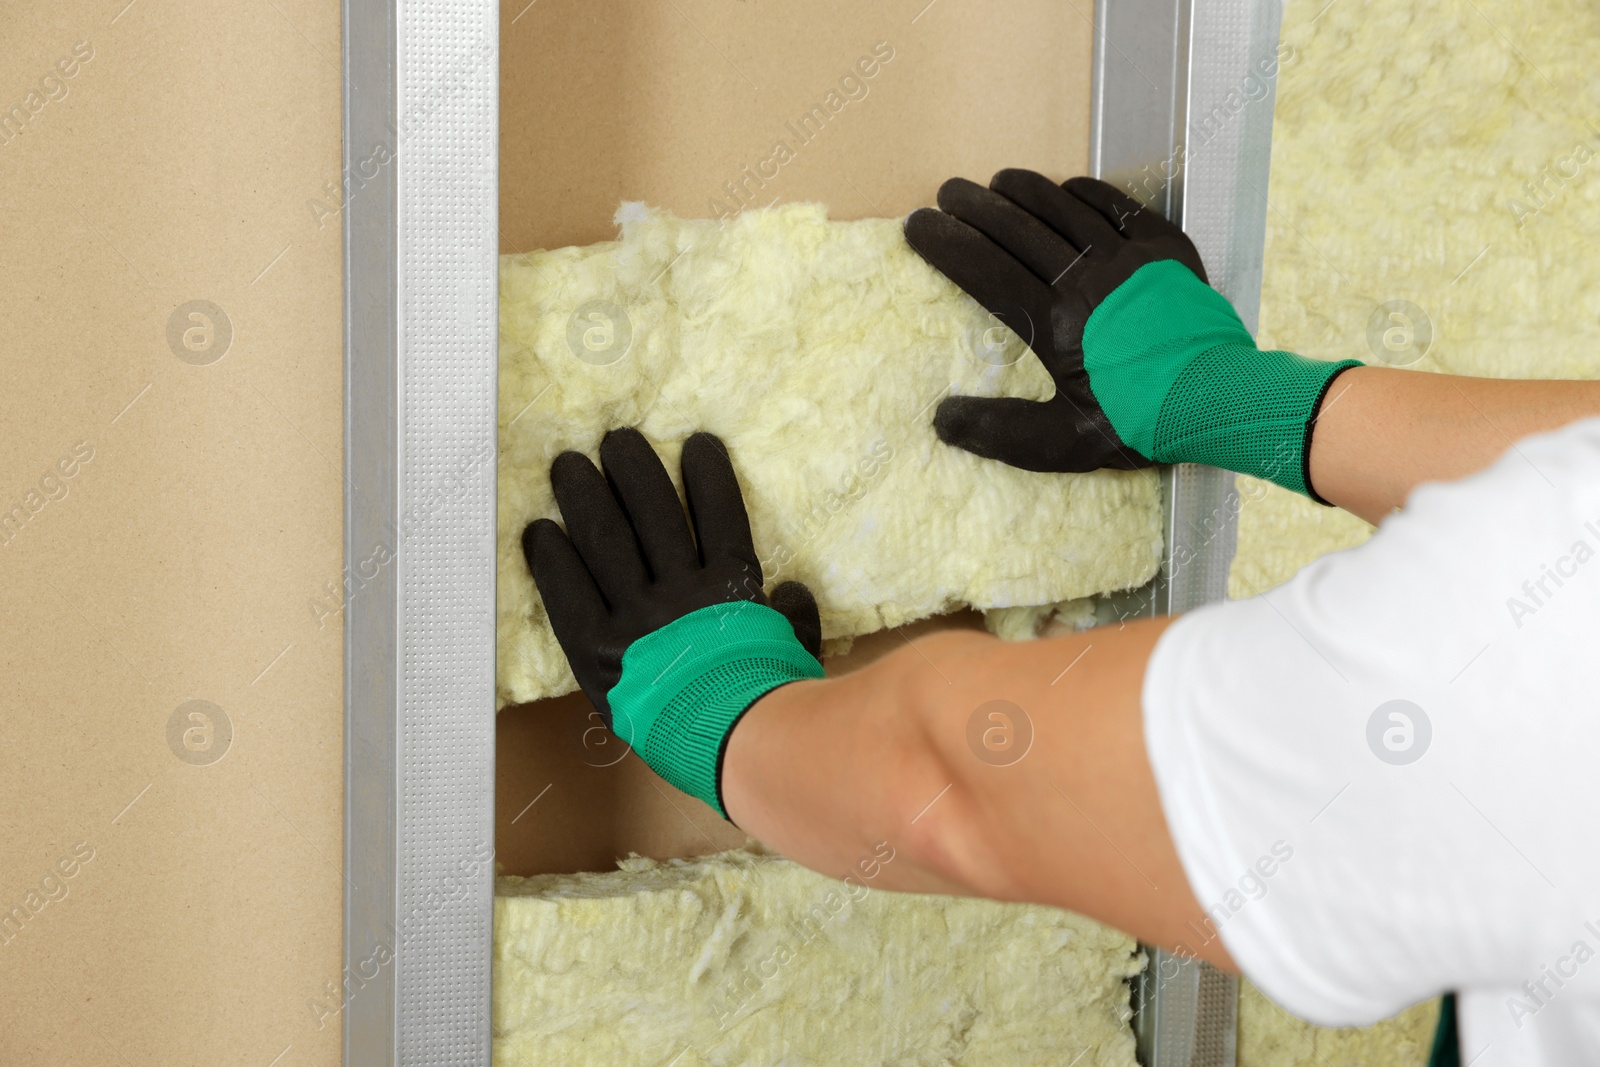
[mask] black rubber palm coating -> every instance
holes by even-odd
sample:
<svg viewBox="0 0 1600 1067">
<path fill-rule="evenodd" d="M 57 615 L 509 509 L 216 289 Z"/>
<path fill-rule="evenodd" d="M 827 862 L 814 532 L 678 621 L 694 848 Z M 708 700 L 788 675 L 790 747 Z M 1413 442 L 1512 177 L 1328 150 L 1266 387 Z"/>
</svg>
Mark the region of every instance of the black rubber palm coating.
<svg viewBox="0 0 1600 1067">
<path fill-rule="evenodd" d="M 802 645 L 814 656 L 820 655 L 820 619 L 816 602 L 804 584 L 783 582 L 767 600 L 742 494 L 725 445 L 709 433 L 696 433 L 685 442 L 680 463 L 692 522 L 655 450 L 635 428 L 609 431 L 599 448 L 603 473 L 582 453 L 564 451 L 551 465 L 552 486 L 566 529 L 544 517 L 525 527 L 521 545 L 557 638 L 583 690 L 610 727 L 612 719 L 607 695 L 621 676 L 623 654 L 633 641 L 691 612 L 719 603 L 747 600 L 772 606 L 788 619 Z"/>
<path fill-rule="evenodd" d="M 1152 461 L 1121 440 L 1092 391 L 1083 361 L 1082 338 L 1090 314 L 1119 286 L 1145 264 L 1175 258 L 1206 280 L 1199 254 L 1180 228 L 1108 183 L 1080 176 L 1060 186 L 1032 170 L 1006 169 L 995 174 L 987 189 L 963 178 L 949 179 L 938 191 L 939 210 L 923 208 L 910 214 L 903 229 L 910 246 L 1009 328 L 1037 355 L 1057 387 L 1050 401 L 952 396 L 940 403 L 933 420 L 936 433 L 945 443 L 1031 471 L 1081 472 L 1104 468 L 1129 469 L 1150 466 Z"/>
</svg>

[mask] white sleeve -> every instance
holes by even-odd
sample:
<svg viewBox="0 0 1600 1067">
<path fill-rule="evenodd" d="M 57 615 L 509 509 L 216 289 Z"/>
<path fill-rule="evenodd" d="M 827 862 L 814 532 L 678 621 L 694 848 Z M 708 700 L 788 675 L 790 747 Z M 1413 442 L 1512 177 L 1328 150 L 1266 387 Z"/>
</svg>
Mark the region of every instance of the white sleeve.
<svg viewBox="0 0 1600 1067">
<path fill-rule="evenodd" d="M 1600 1064 L 1600 1000 L 1553 996 L 1531 1014 L 1508 1009 L 1518 1001 L 1528 1001 L 1528 993 L 1520 989 L 1472 991 L 1457 998 L 1457 1017 L 1462 1063 L 1477 1067 L 1560 1067 Z M 1557 989 L 1552 979 L 1544 984 L 1554 993 Z"/>
<path fill-rule="evenodd" d="M 1504 1008 L 1514 1024 L 1555 1000 L 1600 1000 L 1600 901 L 1600 855 L 1592 828 L 1600 790 L 1600 417 L 1518 442 L 1488 470 L 1454 483 L 1425 483 L 1366 545 L 1321 557 L 1279 588 L 1253 598 L 1208 606 L 1174 621 L 1155 647 L 1143 686 L 1145 738 L 1167 820 L 1191 886 L 1211 920 L 1196 940 L 1218 935 L 1242 970 L 1270 997 L 1309 1020 L 1328 1025 L 1368 1024 L 1445 989 L 1519 990 L 1525 1003 Z M 1569 977 L 1537 983 L 1552 968 Z"/>
</svg>

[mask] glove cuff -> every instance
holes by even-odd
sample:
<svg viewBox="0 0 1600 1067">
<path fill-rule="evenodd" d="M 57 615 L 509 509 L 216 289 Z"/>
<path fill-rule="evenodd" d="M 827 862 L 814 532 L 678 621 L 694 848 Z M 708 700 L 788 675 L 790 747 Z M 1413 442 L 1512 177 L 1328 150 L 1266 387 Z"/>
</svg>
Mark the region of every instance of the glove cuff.
<svg viewBox="0 0 1600 1067">
<path fill-rule="evenodd" d="M 1083 334 L 1084 365 L 1092 391 L 1119 436 L 1141 454 L 1161 463 L 1201 463 L 1260 477 L 1325 504 L 1310 488 L 1307 466 L 1312 418 L 1334 374 L 1360 361 L 1323 362 L 1280 350 L 1260 351 L 1229 302 L 1182 263 L 1168 259 L 1142 265 L 1091 312 Z"/>
<path fill-rule="evenodd" d="M 1183 462 L 1202 463 L 1261 478 L 1326 504 L 1310 487 L 1309 453 L 1314 415 L 1334 376 L 1348 367 L 1363 365 L 1359 360 L 1323 361 L 1280 350 L 1259 350 L 1252 344 L 1228 343 L 1202 351 L 1184 369 L 1163 402 L 1157 426 L 1155 460 L 1166 463 Z"/>
<path fill-rule="evenodd" d="M 620 679 L 607 695 L 615 731 L 657 773 L 675 787 L 710 804 L 724 819 L 728 818 L 721 796 L 721 762 L 727 739 L 740 716 L 760 697 L 787 682 L 824 676 L 820 662 L 801 646 L 787 618 L 775 609 L 752 601 L 737 601 L 700 608 L 634 641 L 624 652 Z"/>
</svg>

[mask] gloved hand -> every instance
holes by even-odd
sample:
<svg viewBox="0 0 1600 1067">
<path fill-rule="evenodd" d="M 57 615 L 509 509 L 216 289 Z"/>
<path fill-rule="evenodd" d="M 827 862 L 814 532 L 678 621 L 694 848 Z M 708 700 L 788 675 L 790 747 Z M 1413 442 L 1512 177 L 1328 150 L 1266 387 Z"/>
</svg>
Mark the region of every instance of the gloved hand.
<svg viewBox="0 0 1600 1067">
<path fill-rule="evenodd" d="M 779 585 L 768 602 L 738 481 L 721 440 L 705 432 L 692 435 L 683 445 L 681 468 L 694 535 L 669 476 L 651 446 L 636 429 L 609 431 L 599 447 L 605 476 L 581 453 L 565 451 L 552 463 L 551 482 L 567 530 L 548 518 L 534 521 L 522 533 L 523 550 L 554 630 L 581 687 L 612 730 L 672 785 L 709 803 L 726 819 L 720 788 L 722 759 L 728 737 L 741 716 L 760 696 L 790 681 L 821 676 L 819 611 L 807 587 L 794 581 Z"/>
<path fill-rule="evenodd" d="M 941 401 L 934 418 L 935 431 L 944 442 L 1029 470 L 1075 472 L 1182 462 L 1203 463 L 1262 477 L 1326 504 L 1310 488 L 1307 462 L 1311 422 L 1333 376 L 1360 361 L 1321 362 L 1282 351 L 1260 351 L 1227 300 L 1209 286 L 1197 251 L 1181 229 L 1105 182 L 1080 176 L 1059 186 L 1033 171 L 1009 169 L 996 173 L 988 189 L 961 178 L 948 180 L 937 193 L 940 210 L 918 209 L 907 218 L 904 235 L 914 249 L 1020 336 L 1043 362 L 1058 390 L 1050 401 L 954 396 Z"/>
</svg>

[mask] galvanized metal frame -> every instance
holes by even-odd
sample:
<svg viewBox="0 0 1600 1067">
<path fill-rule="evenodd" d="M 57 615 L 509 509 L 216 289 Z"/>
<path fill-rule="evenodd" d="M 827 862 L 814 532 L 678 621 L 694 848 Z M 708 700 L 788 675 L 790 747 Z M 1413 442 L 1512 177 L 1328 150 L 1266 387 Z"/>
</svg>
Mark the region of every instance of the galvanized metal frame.
<svg viewBox="0 0 1600 1067">
<path fill-rule="evenodd" d="M 345 1065 L 484 1065 L 490 1062 L 490 984 L 492 944 L 497 353 L 498 3 L 494 0 L 343 0 L 345 353 L 345 916 L 342 1018 Z"/>
<path fill-rule="evenodd" d="M 1143 201 L 1182 224 L 1199 249 L 1213 284 L 1228 297 L 1252 332 L 1258 325 L 1281 5 L 1270 0 L 1097 0 L 1090 167 L 1096 175 L 1126 187 Z M 1103 623 L 1144 615 L 1179 612 L 1225 597 L 1228 568 L 1235 548 L 1238 501 L 1232 473 L 1183 463 L 1162 471 L 1166 521 L 1165 558 L 1157 579 L 1144 589 L 1106 600 L 1099 612 Z M 1134 987 L 1135 1029 L 1140 1059 L 1148 1067 L 1232 1067 L 1236 1058 L 1237 980 L 1203 963 L 1147 946 L 1148 963 Z"/>
</svg>

